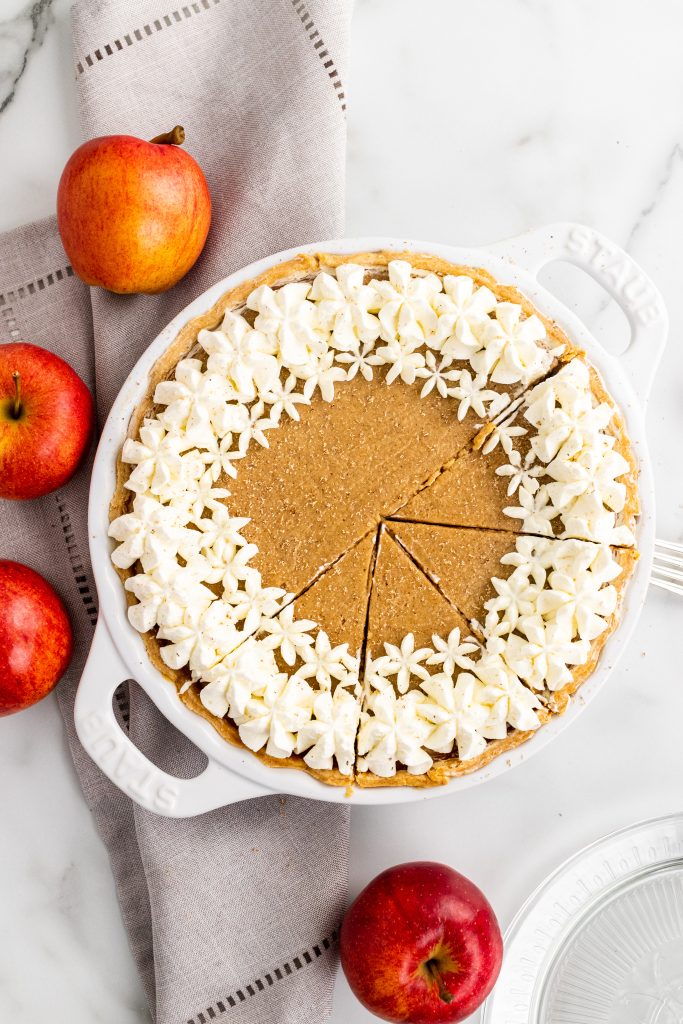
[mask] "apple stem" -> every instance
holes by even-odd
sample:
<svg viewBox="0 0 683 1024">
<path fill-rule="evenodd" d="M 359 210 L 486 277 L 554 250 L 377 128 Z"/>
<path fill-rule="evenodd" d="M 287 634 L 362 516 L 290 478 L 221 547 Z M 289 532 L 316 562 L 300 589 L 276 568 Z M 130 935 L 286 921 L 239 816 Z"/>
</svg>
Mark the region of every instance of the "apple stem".
<svg viewBox="0 0 683 1024">
<path fill-rule="evenodd" d="M 12 376 L 15 387 L 15 392 L 12 409 L 12 415 L 14 419 L 19 419 L 22 407 L 21 404 L 21 380 L 19 371 L 13 371 Z"/>
<path fill-rule="evenodd" d="M 177 125 L 169 132 L 163 133 L 150 140 L 151 143 L 156 144 L 163 144 L 179 146 L 183 144 L 185 140 L 185 132 L 183 126 Z"/>
<path fill-rule="evenodd" d="M 455 996 L 447 989 L 444 982 L 436 960 L 430 959 L 423 965 L 428 975 L 436 985 L 439 997 L 445 1003 L 450 1004 Z"/>
</svg>

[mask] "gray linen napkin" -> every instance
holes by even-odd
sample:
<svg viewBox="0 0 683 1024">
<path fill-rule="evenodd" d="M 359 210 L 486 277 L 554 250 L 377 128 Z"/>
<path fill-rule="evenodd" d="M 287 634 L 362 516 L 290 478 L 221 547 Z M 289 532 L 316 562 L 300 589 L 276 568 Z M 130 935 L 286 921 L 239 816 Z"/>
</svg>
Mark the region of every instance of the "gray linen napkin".
<svg viewBox="0 0 683 1024">
<path fill-rule="evenodd" d="M 164 325 L 198 293 L 239 266 L 282 248 L 339 234 L 343 223 L 345 132 L 343 80 L 351 0 L 92 0 L 77 4 L 73 13 L 74 55 L 84 137 L 122 132 L 150 138 L 178 122 L 186 126 L 187 146 L 205 171 L 213 199 L 213 224 L 204 254 L 186 279 L 164 296 L 121 297 L 86 288 L 71 272 L 52 218 L 0 236 L 0 342 L 28 340 L 61 354 L 95 390 L 100 424 L 135 360 Z M 77 641 L 73 663 L 57 692 L 75 765 L 86 798 L 111 857 L 121 908 L 153 1014 L 158 1024 L 202 1024 L 213 1019 L 258 1024 L 320 1024 L 329 1014 L 335 970 L 334 936 L 347 893 L 348 811 L 336 806 L 276 796 L 246 802 L 185 821 L 161 819 L 135 806 L 102 776 L 79 745 L 73 726 L 73 697 L 98 615 L 88 553 L 86 516 L 88 464 L 60 492 L 32 502 L 0 502 L 0 555 L 31 565 L 53 583 L 69 606 Z M 119 692 L 120 713 L 137 745 L 166 770 L 186 778 L 202 770 L 206 758 L 170 726 L 133 683 L 128 698 Z"/>
</svg>

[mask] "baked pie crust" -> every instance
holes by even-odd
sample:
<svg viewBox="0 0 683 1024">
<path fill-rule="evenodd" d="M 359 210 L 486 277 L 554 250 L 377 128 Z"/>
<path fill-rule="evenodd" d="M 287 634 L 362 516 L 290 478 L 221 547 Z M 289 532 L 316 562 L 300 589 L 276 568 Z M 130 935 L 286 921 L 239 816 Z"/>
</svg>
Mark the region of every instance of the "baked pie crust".
<svg viewBox="0 0 683 1024">
<path fill-rule="evenodd" d="M 572 695 L 594 670 L 606 639 L 618 624 L 622 595 L 637 558 L 633 535 L 638 513 L 637 467 L 621 416 L 599 376 L 554 322 L 542 316 L 523 295 L 477 268 L 454 265 L 430 254 L 383 252 L 301 255 L 227 291 L 209 311 L 187 323 L 151 371 L 146 397 L 134 411 L 117 465 L 117 484 L 110 508 L 114 563 L 126 587 L 129 611 L 154 666 L 175 685 L 185 705 L 208 720 L 226 741 L 244 746 L 268 765 L 301 769 L 330 784 L 430 786 L 478 769 L 532 737 L 540 725 L 564 711 Z M 179 364 L 202 386 L 213 372 L 201 339 L 215 339 L 231 312 L 245 337 L 261 346 L 263 367 L 278 362 L 279 407 L 265 386 L 247 401 L 226 400 L 233 416 L 239 403 L 251 411 L 245 448 L 217 448 L 236 428 L 203 443 L 194 440 L 189 419 L 170 421 Z M 285 310 L 277 339 L 265 329 L 274 295 L 287 302 L 286 285 L 311 285 L 319 274 L 364 267 L 363 288 L 337 298 L 346 332 L 357 328 L 356 349 L 336 345 L 330 328 L 321 328 L 326 298 L 291 290 L 303 310 L 300 323 Z M 263 644 L 276 694 L 274 705 L 248 672 L 226 686 L 225 710 L 206 694 L 223 685 L 220 666 L 237 652 Z M 235 610 L 240 640 L 227 652 L 196 624 L 207 601 Z M 290 345 L 321 345 L 310 366 L 328 366 L 308 395 L 296 363 L 285 398 L 284 329 Z M 512 379 L 500 338 L 529 320 L 531 373 Z M 227 507 L 240 540 L 225 543 L 216 569 L 218 545 L 192 546 L 204 529 L 211 538 L 216 506 Z M 193 508 L 177 480 L 201 458 L 216 470 Z M 173 589 L 172 568 L 191 569 L 196 556 L 205 568 L 194 605 Z M 485 314 L 449 314 L 449 302 L 469 291 L 491 307 Z M 194 642 L 194 630 L 215 661 L 197 669 L 180 662 Z M 167 467 L 139 439 L 151 422 L 157 441 L 172 448 Z M 461 699 L 458 691 L 480 694 L 458 712 L 427 691 Z M 441 318 L 451 315 L 464 330 L 436 343 Z M 493 349 L 504 352 L 492 370 L 475 370 Z M 291 684 L 296 699 L 280 713 L 276 703 Z M 266 608 L 247 632 L 248 608 Z M 183 508 L 180 525 L 161 510 Z M 414 281 L 419 281 L 414 309 L 407 298 Z M 219 582 L 230 558 L 240 563 Z M 426 339 L 417 345 L 411 333 L 422 330 Z M 221 619 L 219 634 L 234 628 Z M 448 344 L 459 354 L 445 359 Z"/>
</svg>

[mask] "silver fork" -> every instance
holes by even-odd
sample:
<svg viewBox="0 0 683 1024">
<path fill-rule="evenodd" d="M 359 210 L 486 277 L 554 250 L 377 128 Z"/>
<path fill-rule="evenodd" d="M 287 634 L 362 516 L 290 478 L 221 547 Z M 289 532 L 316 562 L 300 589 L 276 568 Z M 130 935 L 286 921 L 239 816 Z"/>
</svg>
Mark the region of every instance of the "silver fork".
<svg viewBox="0 0 683 1024">
<path fill-rule="evenodd" d="M 651 581 L 654 585 L 679 595 L 683 595 L 683 544 L 657 539 L 655 543 L 655 550 Z"/>
</svg>

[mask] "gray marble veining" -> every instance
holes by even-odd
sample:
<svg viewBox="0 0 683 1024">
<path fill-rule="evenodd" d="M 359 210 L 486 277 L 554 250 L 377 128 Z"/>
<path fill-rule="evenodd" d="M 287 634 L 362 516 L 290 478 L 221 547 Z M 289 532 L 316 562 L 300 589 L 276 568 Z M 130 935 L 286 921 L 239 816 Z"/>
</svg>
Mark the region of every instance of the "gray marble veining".
<svg viewBox="0 0 683 1024">
<path fill-rule="evenodd" d="M 53 22 L 52 0 L 30 0 L 23 8 L 13 16 L 0 21 L 0 116 L 14 99 L 18 85 L 28 66 L 32 55 L 42 44 L 49 27 Z"/>
</svg>

